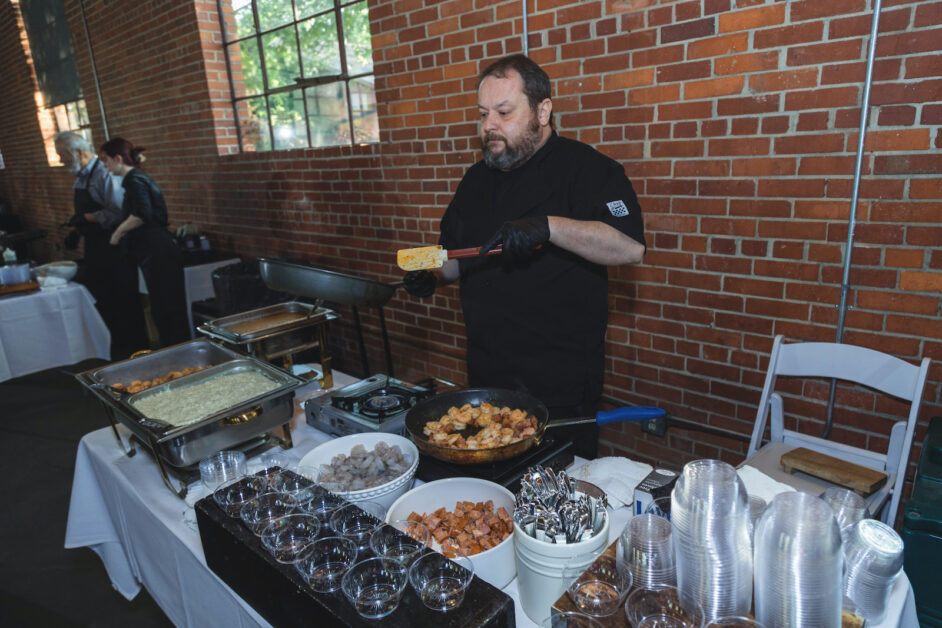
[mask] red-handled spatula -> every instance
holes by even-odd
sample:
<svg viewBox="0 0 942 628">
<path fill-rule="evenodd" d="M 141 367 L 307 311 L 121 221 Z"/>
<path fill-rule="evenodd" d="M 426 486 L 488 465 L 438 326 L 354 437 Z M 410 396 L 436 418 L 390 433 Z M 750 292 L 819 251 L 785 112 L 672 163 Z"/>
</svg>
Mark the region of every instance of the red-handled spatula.
<svg viewBox="0 0 942 628">
<path fill-rule="evenodd" d="M 397 252 L 397 265 L 405 271 L 429 270 L 441 268 L 448 259 L 455 259 L 475 257 L 479 255 L 481 247 L 468 248 L 464 249 L 445 250 L 441 245 L 406 249 L 402 249 Z M 499 245 L 487 252 L 488 256 L 502 253 L 502 247 Z"/>
</svg>

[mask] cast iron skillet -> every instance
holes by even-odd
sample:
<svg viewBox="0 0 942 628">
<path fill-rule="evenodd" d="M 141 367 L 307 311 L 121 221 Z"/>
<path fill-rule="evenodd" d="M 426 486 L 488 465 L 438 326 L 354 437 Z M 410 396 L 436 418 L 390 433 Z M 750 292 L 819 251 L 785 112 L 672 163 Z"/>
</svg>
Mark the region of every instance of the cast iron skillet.
<svg viewBox="0 0 942 628">
<path fill-rule="evenodd" d="M 652 407 L 625 407 L 600 412 L 594 417 L 587 417 L 549 421 L 547 409 L 543 403 L 526 392 L 492 388 L 448 391 L 422 401 L 408 411 L 405 421 L 407 431 L 419 450 L 426 454 L 443 461 L 459 464 L 483 464 L 501 461 L 515 457 L 541 442 L 546 429 L 561 426 L 596 423 L 600 425 L 612 422 L 645 420 L 662 416 L 667 413 L 663 409 Z M 430 442 L 423 431 L 426 423 L 440 419 L 453 406 L 460 407 L 467 403 L 473 406 L 478 406 L 485 402 L 500 407 L 508 406 L 512 409 L 525 409 L 536 417 L 538 424 L 535 434 L 520 441 L 488 449 L 466 449 L 443 446 Z M 463 432 L 465 436 L 475 433 L 479 429 L 469 427 Z"/>
</svg>

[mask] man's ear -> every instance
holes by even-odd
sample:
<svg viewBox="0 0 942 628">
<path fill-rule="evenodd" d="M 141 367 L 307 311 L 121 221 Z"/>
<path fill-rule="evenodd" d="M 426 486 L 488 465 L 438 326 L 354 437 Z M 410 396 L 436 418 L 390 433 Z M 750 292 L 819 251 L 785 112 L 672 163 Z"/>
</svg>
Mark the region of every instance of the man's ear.
<svg viewBox="0 0 942 628">
<path fill-rule="evenodd" d="M 539 122 L 541 126 L 548 126 L 550 123 L 552 111 L 552 103 L 551 99 L 547 98 L 538 104 L 537 110 Z"/>
</svg>

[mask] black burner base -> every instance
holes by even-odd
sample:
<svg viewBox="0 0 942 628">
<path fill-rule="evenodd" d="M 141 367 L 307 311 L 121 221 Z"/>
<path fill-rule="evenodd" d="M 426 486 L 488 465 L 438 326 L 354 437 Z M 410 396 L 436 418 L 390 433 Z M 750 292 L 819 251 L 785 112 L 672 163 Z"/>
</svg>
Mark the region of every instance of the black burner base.
<svg viewBox="0 0 942 628">
<path fill-rule="evenodd" d="M 533 447 L 516 458 L 509 460 L 483 465 L 460 465 L 446 462 L 421 454 L 416 476 L 425 482 L 454 477 L 474 477 L 491 481 L 500 484 L 516 494 L 519 487 L 519 480 L 529 467 L 538 465 L 551 468 L 557 472 L 569 466 L 574 460 L 571 441 L 556 442 L 551 439 L 546 439 L 539 446 Z"/>
</svg>

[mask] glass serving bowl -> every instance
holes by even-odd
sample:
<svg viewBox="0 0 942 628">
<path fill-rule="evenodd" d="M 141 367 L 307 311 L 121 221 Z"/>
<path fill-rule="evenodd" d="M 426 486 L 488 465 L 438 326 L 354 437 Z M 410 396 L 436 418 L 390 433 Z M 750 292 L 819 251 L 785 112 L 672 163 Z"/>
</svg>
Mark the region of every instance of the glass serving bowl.
<svg viewBox="0 0 942 628">
<path fill-rule="evenodd" d="M 430 552 L 415 560 L 409 570 L 409 581 L 420 599 L 427 608 L 441 612 L 447 612 L 460 606 L 474 574 L 473 564 L 469 558 L 460 555 L 450 559 L 436 552 Z"/>
<path fill-rule="evenodd" d="M 346 572 L 341 581 L 341 589 L 345 596 L 361 616 L 368 619 L 379 619 L 392 613 L 398 606 L 404 588 L 408 581 L 407 570 L 399 561 L 385 558 L 370 558 L 355 564 Z"/>
<path fill-rule="evenodd" d="M 631 571 L 627 566 L 619 567 L 615 557 L 601 552 L 589 566 L 585 567 L 586 557 L 575 557 L 563 568 L 563 580 L 570 583 L 566 590 L 569 597 L 579 612 L 596 617 L 612 615 L 621 607 L 632 585 Z"/>
<path fill-rule="evenodd" d="M 244 476 L 237 480 L 219 487 L 213 492 L 213 498 L 219 507 L 232 517 L 238 517 L 242 507 L 265 492 L 267 485 L 263 479 L 252 476 Z"/>
<path fill-rule="evenodd" d="M 279 563 L 294 563 L 302 554 L 304 549 L 312 543 L 318 536 L 321 525 L 315 516 L 303 513 L 289 515 L 274 520 L 265 528 L 260 537 L 263 545 Z"/>
<path fill-rule="evenodd" d="M 256 499 L 245 504 L 240 511 L 239 515 L 245 525 L 255 534 L 260 536 L 266 527 L 274 520 L 294 513 L 298 509 L 294 497 L 286 493 L 274 492 L 260 494 Z"/>
<path fill-rule="evenodd" d="M 369 502 L 362 502 L 356 505 L 352 504 L 339 508 L 331 515 L 330 526 L 338 535 L 349 538 L 355 542 L 360 552 L 370 549 L 370 539 L 372 534 L 383 522 L 385 511 L 380 505 Z"/>
<path fill-rule="evenodd" d="M 296 569 L 314 591 L 328 593 L 340 589 L 342 578 L 347 571 L 356 561 L 358 554 L 355 542 L 343 537 L 331 536 L 318 539 L 307 546 L 294 564 Z"/>
<path fill-rule="evenodd" d="M 429 542 L 430 536 L 429 530 L 424 524 L 409 520 L 396 520 L 376 528 L 370 538 L 370 547 L 376 555 L 398 560 L 408 567 L 426 548 Z"/>
</svg>

